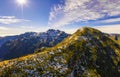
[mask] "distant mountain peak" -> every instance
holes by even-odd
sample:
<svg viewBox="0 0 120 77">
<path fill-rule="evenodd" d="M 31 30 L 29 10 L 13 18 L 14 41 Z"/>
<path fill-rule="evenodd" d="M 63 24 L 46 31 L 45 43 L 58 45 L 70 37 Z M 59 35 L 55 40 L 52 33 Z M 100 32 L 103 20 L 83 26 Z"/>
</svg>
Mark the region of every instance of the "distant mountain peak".
<svg viewBox="0 0 120 77">
<path fill-rule="evenodd" d="M 38 76 L 45 77 L 62 77 L 60 76 L 67 77 L 119 77 L 120 75 L 120 46 L 103 33 L 98 30 L 91 28 L 83 28 L 83 30 L 79 30 L 70 36 L 68 37 L 60 43 L 55 46 L 51 48 L 48 48 L 39 53 L 38 53 L 31 55 L 26 56 L 18 59 L 7 61 L 0 63 L 0 69 L 2 69 L 0 72 L 0 76 L 3 77 L 10 76 L 14 76 L 18 75 L 23 76 L 29 77 L 27 76 L 36 77 L 40 77 Z"/>
<path fill-rule="evenodd" d="M 17 36 L 14 38 L 9 38 L 6 40 L 4 41 L 6 42 L 1 42 L 5 39 L 1 40 L 0 41 L 1 41 L 0 44 L 1 44 L 0 49 L 0 58 L 4 59 L 3 60 L 15 58 L 25 55 L 29 54 L 34 53 L 35 50 L 39 48 L 46 47 L 51 47 L 59 43 L 60 42 L 69 35 L 70 34 L 68 34 L 64 32 L 59 30 L 50 29 L 46 32 L 37 33 L 35 32 L 27 32 L 23 34 L 21 34 Z M 13 39 L 11 40 L 8 39 Z M 12 54 L 17 54 L 15 55 Z"/>
<path fill-rule="evenodd" d="M 47 33 L 50 33 L 55 32 L 53 33 L 64 32 L 62 31 L 53 29 L 49 29 L 48 31 L 47 29 Z"/>
</svg>

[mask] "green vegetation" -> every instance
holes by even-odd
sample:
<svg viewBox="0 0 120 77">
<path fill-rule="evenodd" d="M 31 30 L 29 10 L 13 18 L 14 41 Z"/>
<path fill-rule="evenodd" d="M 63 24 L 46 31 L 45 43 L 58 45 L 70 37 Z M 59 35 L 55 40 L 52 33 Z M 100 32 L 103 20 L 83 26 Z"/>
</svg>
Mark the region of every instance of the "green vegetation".
<svg viewBox="0 0 120 77">
<path fill-rule="evenodd" d="M 89 28 L 85 27 L 81 29 L 80 29 L 72 35 L 65 39 L 60 43 L 54 47 L 51 48 L 39 49 L 35 54 L 22 57 L 17 59 L 6 61 L 0 63 L 0 77 L 23 77 L 46 77 L 69 77 L 119 77 L 120 75 L 120 47 L 117 43 L 112 40 L 105 34 L 99 31 L 92 28 Z M 43 52 L 38 52 L 41 51 Z"/>
<path fill-rule="evenodd" d="M 117 39 L 116 40 L 116 36 L 110 36 L 111 39 L 120 45 L 120 37 L 119 35 Z"/>
</svg>

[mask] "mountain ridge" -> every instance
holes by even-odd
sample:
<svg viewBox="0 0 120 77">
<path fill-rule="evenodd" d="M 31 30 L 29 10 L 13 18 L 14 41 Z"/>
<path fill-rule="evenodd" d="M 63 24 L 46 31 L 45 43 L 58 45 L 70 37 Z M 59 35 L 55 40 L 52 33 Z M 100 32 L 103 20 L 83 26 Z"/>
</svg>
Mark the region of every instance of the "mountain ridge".
<svg viewBox="0 0 120 77">
<path fill-rule="evenodd" d="M 38 76 L 47 77 L 55 77 L 53 76 L 61 77 L 59 76 L 67 77 L 65 76 L 72 77 L 115 77 L 113 76 L 118 77 L 120 76 L 120 46 L 111 39 L 105 34 L 95 29 L 91 28 L 83 27 L 85 28 L 80 29 L 73 34 L 74 35 L 69 36 L 62 41 L 62 42 L 51 48 L 48 48 L 42 52 L 36 54 L 30 55 L 16 59 L 2 62 L 0 64 L 0 68 L 3 70 L 0 70 L 0 76 L 2 76 L 4 77 L 8 75 L 8 76 L 13 77 L 17 76 L 18 77 L 24 76 L 35 77 L 35 76 L 40 77 Z"/>
<path fill-rule="evenodd" d="M 46 47 L 51 47 L 62 41 L 62 40 L 68 36 L 70 35 L 64 32 L 59 30 L 50 29 L 46 32 L 37 33 L 35 32 L 27 32 L 23 34 L 16 36 L 18 37 L 12 36 L 16 38 L 12 39 L 10 39 L 3 44 L 0 48 L 0 58 L 3 60 L 15 58 L 29 54 L 35 53 L 33 52 L 39 48 Z"/>
</svg>

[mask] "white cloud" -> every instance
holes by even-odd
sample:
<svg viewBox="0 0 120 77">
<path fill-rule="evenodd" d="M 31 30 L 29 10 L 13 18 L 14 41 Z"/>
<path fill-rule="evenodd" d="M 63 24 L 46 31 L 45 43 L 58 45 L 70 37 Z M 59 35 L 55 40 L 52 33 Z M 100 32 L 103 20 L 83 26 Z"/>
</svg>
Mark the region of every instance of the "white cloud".
<svg viewBox="0 0 120 77">
<path fill-rule="evenodd" d="M 49 20 L 49 25 L 56 26 L 57 26 L 57 27 L 66 25 L 76 22 L 86 21 L 91 20 L 95 20 L 103 17 L 107 15 L 108 16 L 113 16 L 120 15 L 120 0 L 65 0 L 65 4 L 64 5 L 60 4 L 54 6 L 51 11 L 50 13 Z"/>
<path fill-rule="evenodd" d="M 5 27 L 0 26 L 0 30 L 9 30 L 7 29 L 9 28 Z"/>
<path fill-rule="evenodd" d="M 0 16 L 0 18 L 7 19 L 11 18 L 10 19 L 15 18 L 15 16 Z"/>
<path fill-rule="evenodd" d="M 19 19 L 14 16 L 0 16 L 0 24 L 12 24 L 17 23 L 31 21 L 29 20 L 23 19 Z"/>
</svg>

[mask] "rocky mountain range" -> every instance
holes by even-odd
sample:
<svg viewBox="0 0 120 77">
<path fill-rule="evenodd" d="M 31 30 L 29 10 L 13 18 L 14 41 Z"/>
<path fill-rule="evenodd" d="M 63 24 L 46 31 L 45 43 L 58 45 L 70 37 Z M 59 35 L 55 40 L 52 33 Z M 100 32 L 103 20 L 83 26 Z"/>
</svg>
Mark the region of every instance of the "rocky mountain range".
<svg viewBox="0 0 120 77">
<path fill-rule="evenodd" d="M 64 32 L 59 30 L 50 29 L 46 32 L 39 33 L 33 32 L 27 32 L 23 34 L 15 36 L 12 36 L 4 37 L 0 39 L 0 59 L 3 60 L 11 59 L 15 58 L 29 54 L 35 53 L 33 52 L 39 48 L 43 48 L 50 47 L 54 46 L 60 42 L 65 38 L 70 35 Z"/>
<path fill-rule="evenodd" d="M 73 34 L 64 39 L 62 42 L 53 47 L 49 48 L 46 49 L 41 52 L 40 52 L 30 55 L 15 59 L 6 61 L 0 62 L 0 77 L 120 77 L 120 45 L 119 45 L 113 40 L 104 33 L 103 33 L 100 31 L 92 28 L 86 27 L 85 27 L 78 30 Z"/>
</svg>

